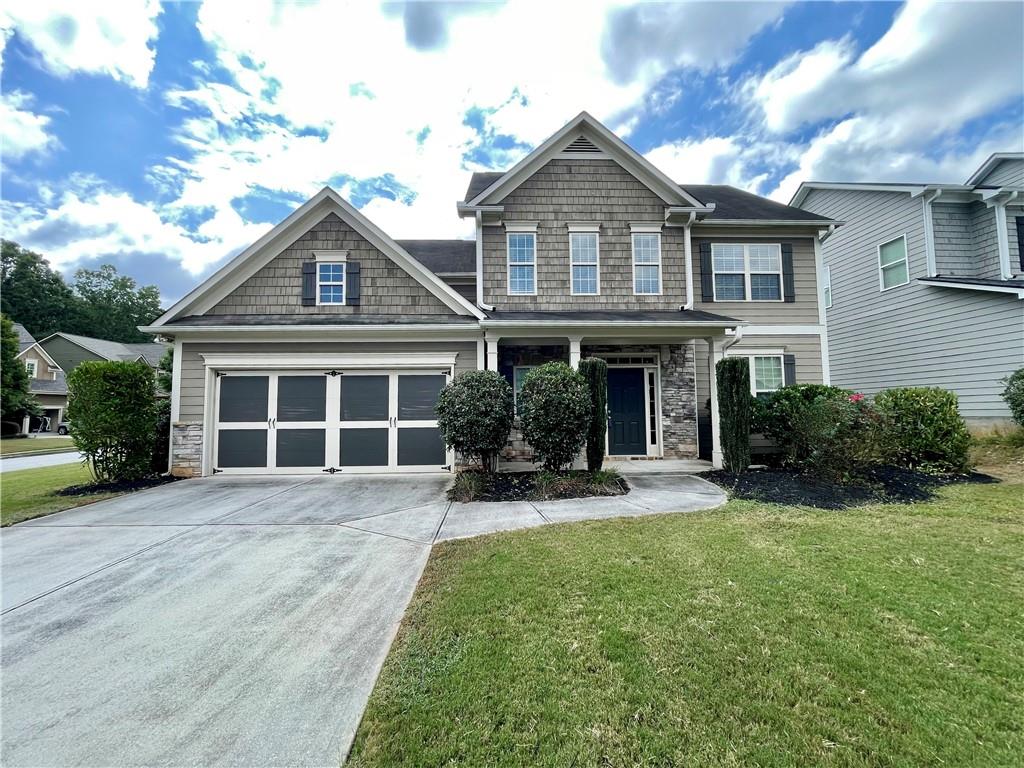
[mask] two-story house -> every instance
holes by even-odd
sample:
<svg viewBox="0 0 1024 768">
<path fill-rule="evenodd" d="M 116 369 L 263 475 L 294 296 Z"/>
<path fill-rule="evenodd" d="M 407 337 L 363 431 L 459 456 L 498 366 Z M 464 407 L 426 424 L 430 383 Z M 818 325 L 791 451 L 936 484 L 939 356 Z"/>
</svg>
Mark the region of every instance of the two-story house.
<svg viewBox="0 0 1024 768">
<path fill-rule="evenodd" d="M 29 391 L 35 398 L 40 408 L 40 416 L 24 416 L 21 432 L 57 433 L 61 428 L 68 401 L 67 387 L 64 370 L 20 323 L 13 323 L 19 339 L 19 351 L 17 357 L 25 365 L 29 379 Z"/>
<path fill-rule="evenodd" d="M 703 454 L 720 465 L 713 365 L 726 354 L 751 358 L 751 390 L 761 394 L 795 381 L 828 381 L 824 310 L 820 289 L 821 245 L 835 221 L 725 186 L 678 185 L 587 113 L 582 113 L 505 173 L 474 173 L 457 214 L 475 220 L 475 241 L 395 241 L 328 187 L 173 306 L 147 330 L 175 341 L 171 465 L 176 474 L 422 471 L 452 470 L 455 459 L 440 441 L 434 408 L 439 389 L 462 370 L 493 369 L 506 375 L 517 391 L 530 367 L 551 359 L 576 365 L 583 356 L 601 356 L 609 362 L 609 454 L 616 457 L 693 458 Z M 513 459 L 529 454 L 529 447 L 515 440 L 507 453 Z"/>
<path fill-rule="evenodd" d="M 846 222 L 822 245 L 831 376 L 834 384 L 868 393 L 895 386 L 937 386 L 957 392 L 963 417 L 980 426 L 1010 419 L 1009 411 L 1001 396 L 1003 378 L 1024 365 L 1024 159 L 1023 153 L 994 154 L 963 184 L 917 184 L 804 182 L 795 194 L 791 205 Z"/>
</svg>

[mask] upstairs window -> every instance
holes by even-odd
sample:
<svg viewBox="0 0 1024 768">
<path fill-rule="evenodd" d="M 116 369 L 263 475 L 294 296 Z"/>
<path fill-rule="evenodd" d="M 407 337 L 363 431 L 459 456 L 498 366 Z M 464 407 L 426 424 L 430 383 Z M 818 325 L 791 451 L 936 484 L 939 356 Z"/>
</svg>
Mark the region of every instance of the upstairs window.
<svg viewBox="0 0 1024 768">
<path fill-rule="evenodd" d="M 657 233 L 633 232 L 632 237 L 634 284 L 634 294 L 639 295 L 657 295 L 661 293 L 661 235 Z"/>
<path fill-rule="evenodd" d="M 536 234 L 532 232 L 509 232 L 507 236 L 508 282 L 508 294 L 513 295 L 536 295 Z"/>
<path fill-rule="evenodd" d="M 878 246 L 878 253 L 880 290 L 884 291 L 909 283 L 909 273 L 906 242 L 906 236 L 904 235 Z"/>
<path fill-rule="evenodd" d="M 714 301 L 783 301 L 781 244 L 746 244 L 712 243 L 712 256 Z"/>
<path fill-rule="evenodd" d="M 572 295 L 597 295 L 599 291 L 599 275 L 598 232 L 570 232 L 571 291 Z"/>
<path fill-rule="evenodd" d="M 32 379 L 36 378 L 37 372 L 37 360 L 28 360 L 24 362 L 28 375 L 28 377 Z"/>
<path fill-rule="evenodd" d="M 317 262 L 317 304 L 322 305 L 345 305 L 345 262 Z"/>
</svg>

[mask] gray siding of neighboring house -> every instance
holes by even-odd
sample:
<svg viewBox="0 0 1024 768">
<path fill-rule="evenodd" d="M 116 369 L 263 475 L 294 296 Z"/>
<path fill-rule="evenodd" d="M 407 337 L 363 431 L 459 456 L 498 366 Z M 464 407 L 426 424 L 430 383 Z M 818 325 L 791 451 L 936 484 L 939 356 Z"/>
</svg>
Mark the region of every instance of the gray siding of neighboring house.
<svg viewBox="0 0 1024 768">
<path fill-rule="evenodd" d="M 454 312 L 388 257 L 373 246 L 332 212 L 218 303 L 206 314 L 306 314 L 310 315 L 409 314 L 452 316 Z M 344 305 L 302 306 L 302 263 L 314 261 L 316 250 L 348 250 L 348 260 L 360 262 L 361 286 L 361 300 L 358 306 Z"/>
<path fill-rule="evenodd" d="M 935 252 L 937 272 L 942 275 L 972 277 L 978 277 L 975 255 L 974 231 L 969 206 L 964 204 L 942 204 L 937 202 L 932 205 L 934 229 Z"/>
<path fill-rule="evenodd" d="M 929 286 L 915 281 L 926 274 L 922 202 L 904 193 L 827 190 L 811 190 L 802 206 L 808 210 L 848 222 L 823 244 L 824 259 L 831 269 L 833 304 L 827 313 L 832 383 L 870 394 L 889 387 L 938 386 L 957 392 L 964 417 L 978 421 L 1008 418 L 1009 412 L 1001 398 L 1001 379 L 1024 363 L 1024 303 L 1011 295 Z M 906 232 L 911 283 L 882 292 L 879 286 L 877 245 Z"/>
<path fill-rule="evenodd" d="M 1010 268 L 1013 275 L 1018 278 L 1024 275 L 1024 264 L 1021 257 L 1021 248 L 1024 243 L 1019 242 L 1017 221 L 1022 220 L 1022 228 L 1024 228 L 1024 206 L 1007 206 L 1007 222 L 1010 264 Z"/>
<path fill-rule="evenodd" d="M 685 300 L 685 277 L 682 229 L 662 229 L 662 295 L 634 295 L 630 223 L 663 223 L 665 202 L 615 162 L 607 159 L 581 160 L 558 159 L 550 161 L 503 200 L 503 221 L 537 223 L 537 296 L 507 295 L 507 248 L 505 227 L 484 227 L 484 301 L 502 310 L 548 310 L 552 311 L 638 309 L 677 309 Z M 568 223 L 600 223 L 599 246 L 600 296 L 571 295 Z"/>
<path fill-rule="evenodd" d="M 998 245 L 998 234 L 994 209 L 987 207 L 982 202 L 974 202 L 969 207 L 969 214 L 971 218 L 974 244 L 974 257 L 976 264 L 976 276 L 985 279 L 999 279 L 1001 275 Z"/>
<path fill-rule="evenodd" d="M 1011 159 L 1002 161 L 988 174 L 978 184 L 989 186 L 1003 186 L 1024 187 L 1024 160 Z"/>
<path fill-rule="evenodd" d="M 104 360 L 105 358 L 93 353 L 70 341 L 58 336 L 39 343 L 52 359 L 69 375 L 77 365 L 85 361 Z"/>
</svg>

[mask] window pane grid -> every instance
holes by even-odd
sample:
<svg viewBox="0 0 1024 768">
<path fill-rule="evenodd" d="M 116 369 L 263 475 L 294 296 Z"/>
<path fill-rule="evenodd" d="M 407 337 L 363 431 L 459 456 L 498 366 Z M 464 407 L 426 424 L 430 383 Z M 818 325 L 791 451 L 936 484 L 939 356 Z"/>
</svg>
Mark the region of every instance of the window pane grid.
<svg viewBox="0 0 1024 768">
<path fill-rule="evenodd" d="M 775 391 L 784 385 L 783 362 L 779 356 L 754 356 L 753 361 L 755 394 Z"/>
<path fill-rule="evenodd" d="M 638 294 L 656 294 L 660 292 L 659 266 L 639 265 L 635 269 L 635 292 Z"/>
<path fill-rule="evenodd" d="M 660 234 L 634 234 L 632 238 L 634 265 L 634 293 L 638 295 L 649 294 L 660 294 L 661 290 L 660 281 Z"/>
<path fill-rule="evenodd" d="M 597 266 L 572 266 L 572 292 L 575 294 L 597 294 L 598 290 L 597 285 Z"/>
<path fill-rule="evenodd" d="M 508 235 L 507 245 L 509 267 L 508 272 L 508 293 L 513 294 L 533 294 L 535 290 L 535 235 L 531 233 L 513 233 Z"/>
<path fill-rule="evenodd" d="M 317 268 L 317 277 L 318 287 L 317 291 L 318 303 L 323 304 L 345 304 L 345 291 L 344 287 L 345 275 L 345 263 L 318 263 Z"/>
<path fill-rule="evenodd" d="M 780 244 L 750 244 L 712 243 L 712 264 L 715 299 L 719 301 L 782 301 L 782 265 Z"/>
<path fill-rule="evenodd" d="M 735 300 L 742 301 L 746 299 L 745 286 L 744 278 L 743 274 L 717 274 L 714 276 L 715 292 L 715 298 L 720 301 L 727 300 Z"/>
</svg>

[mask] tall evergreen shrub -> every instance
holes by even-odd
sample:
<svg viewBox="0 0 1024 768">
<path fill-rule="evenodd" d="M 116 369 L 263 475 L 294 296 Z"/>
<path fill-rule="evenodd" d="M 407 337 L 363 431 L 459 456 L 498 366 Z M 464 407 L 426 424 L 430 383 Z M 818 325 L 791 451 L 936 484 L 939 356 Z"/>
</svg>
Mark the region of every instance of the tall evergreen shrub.
<svg viewBox="0 0 1024 768">
<path fill-rule="evenodd" d="M 592 472 L 601 471 L 605 455 L 607 427 L 607 375 L 608 367 L 605 360 L 598 358 L 588 358 L 580 361 L 579 372 L 586 379 L 589 390 L 592 410 L 586 445 L 587 469 Z"/>
<path fill-rule="evenodd" d="M 720 439 L 725 470 L 735 473 L 742 473 L 749 467 L 751 454 L 750 445 L 750 436 L 753 401 L 750 386 L 750 377 L 748 360 L 743 357 L 721 359 L 716 366 L 716 376 L 719 406 L 719 423 Z"/>
</svg>

